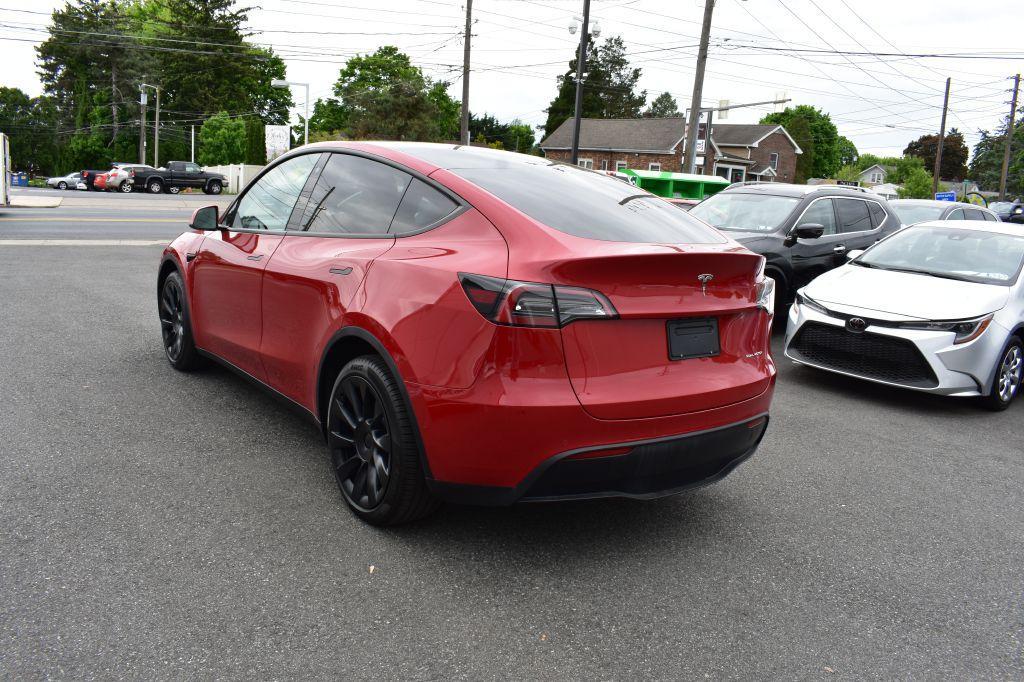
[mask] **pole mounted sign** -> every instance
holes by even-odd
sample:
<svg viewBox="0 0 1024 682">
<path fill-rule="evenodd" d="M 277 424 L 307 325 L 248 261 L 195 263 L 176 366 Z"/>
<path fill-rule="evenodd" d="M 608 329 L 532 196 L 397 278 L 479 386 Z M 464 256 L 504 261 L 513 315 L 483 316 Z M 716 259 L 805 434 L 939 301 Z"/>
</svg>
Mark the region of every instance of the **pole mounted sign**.
<svg viewBox="0 0 1024 682">
<path fill-rule="evenodd" d="M 946 191 L 944 192 L 937 192 L 934 194 L 935 200 L 939 201 L 956 202 L 956 193 L 952 191 Z"/>
</svg>

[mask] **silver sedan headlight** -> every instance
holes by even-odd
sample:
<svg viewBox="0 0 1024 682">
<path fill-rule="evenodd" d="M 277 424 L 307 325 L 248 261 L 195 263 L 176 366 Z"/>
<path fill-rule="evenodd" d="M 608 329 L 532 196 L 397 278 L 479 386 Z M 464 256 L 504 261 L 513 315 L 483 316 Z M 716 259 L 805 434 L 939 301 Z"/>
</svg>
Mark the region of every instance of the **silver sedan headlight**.
<svg viewBox="0 0 1024 682">
<path fill-rule="evenodd" d="M 955 333 L 954 344 L 963 344 L 978 338 L 987 329 L 993 318 L 993 313 L 977 318 L 962 320 L 910 322 L 899 324 L 900 328 L 951 332 Z"/>
</svg>

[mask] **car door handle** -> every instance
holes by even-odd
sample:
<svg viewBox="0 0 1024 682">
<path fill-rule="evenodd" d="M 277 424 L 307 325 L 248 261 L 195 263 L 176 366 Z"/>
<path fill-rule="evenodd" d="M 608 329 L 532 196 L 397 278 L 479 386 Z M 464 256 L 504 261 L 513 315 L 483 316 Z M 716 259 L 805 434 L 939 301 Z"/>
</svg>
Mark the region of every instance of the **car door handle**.
<svg viewBox="0 0 1024 682">
<path fill-rule="evenodd" d="M 199 252 L 186 252 L 186 262 L 191 262 L 197 257 L 198 253 Z"/>
<path fill-rule="evenodd" d="M 841 254 L 846 252 L 847 249 L 845 245 L 838 245 L 834 247 L 833 252 L 837 254 Z"/>
<path fill-rule="evenodd" d="M 341 275 L 347 275 L 351 273 L 353 268 L 351 267 L 347 267 L 341 268 L 333 267 L 328 271 L 332 274 Z"/>
<path fill-rule="evenodd" d="M 259 261 L 264 258 L 264 254 L 256 254 L 258 255 L 253 255 L 247 256 L 247 259 L 250 260 L 255 261 Z"/>
</svg>

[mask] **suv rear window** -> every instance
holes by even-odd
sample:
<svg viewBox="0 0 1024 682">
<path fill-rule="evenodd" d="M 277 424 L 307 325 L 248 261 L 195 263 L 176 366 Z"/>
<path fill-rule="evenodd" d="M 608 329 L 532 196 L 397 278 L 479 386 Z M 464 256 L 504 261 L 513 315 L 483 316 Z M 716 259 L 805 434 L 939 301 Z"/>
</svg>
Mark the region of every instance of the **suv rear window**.
<svg viewBox="0 0 1024 682">
<path fill-rule="evenodd" d="M 607 241 L 646 243 L 725 243 L 725 239 L 712 229 L 658 197 L 620 180 L 599 173 L 539 159 L 535 162 L 517 163 L 488 168 L 459 168 L 451 171 L 489 192 L 533 219 L 549 227 L 577 237 Z"/>
</svg>

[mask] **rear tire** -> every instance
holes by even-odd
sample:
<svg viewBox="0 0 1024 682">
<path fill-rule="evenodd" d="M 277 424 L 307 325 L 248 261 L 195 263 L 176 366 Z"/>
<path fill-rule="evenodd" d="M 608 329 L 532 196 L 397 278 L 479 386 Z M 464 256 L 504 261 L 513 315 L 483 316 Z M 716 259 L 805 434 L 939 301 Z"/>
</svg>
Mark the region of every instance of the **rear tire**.
<svg viewBox="0 0 1024 682">
<path fill-rule="evenodd" d="M 158 179 L 152 179 L 147 183 L 146 188 L 149 193 L 154 194 L 158 194 L 162 193 L 164 187 L 162 182 Z"/>
<path fill-rule="evenodd" d="M 366 355 L 348 362 L 336 378 L 326 410 L 326 431 L 331 464 L 341 494 L 354 514 L 368 523 L 381 526 L 402 524 L 424 517 L 440 506 L 427 489 L 420 451 L 415 435 L 412 415 L 406 406 L 401 386 L 378 356 Z"/>
<path fill-rule="evenodd" d="M 1024 372 L 1024 348 L 1020 339 L 1012 336 L 997 361 L 993 383 L 990 393 L 981 399 L 983 406 L 994 411 L 1001 411 L 1007 409 L 1019 392 Z"/>
<path fill-rule="evenodd" d="M 202 365 L 202 359 L 197 352 L 192 334 L 190 313 L 182 277 L 176 269 L 167 275 L 160 288 L 158 299 L 158 314 L 160 319 L 162 339 L 166 356 L 171 366 L 180 371 L 189 371 Z"/>
</svg>

